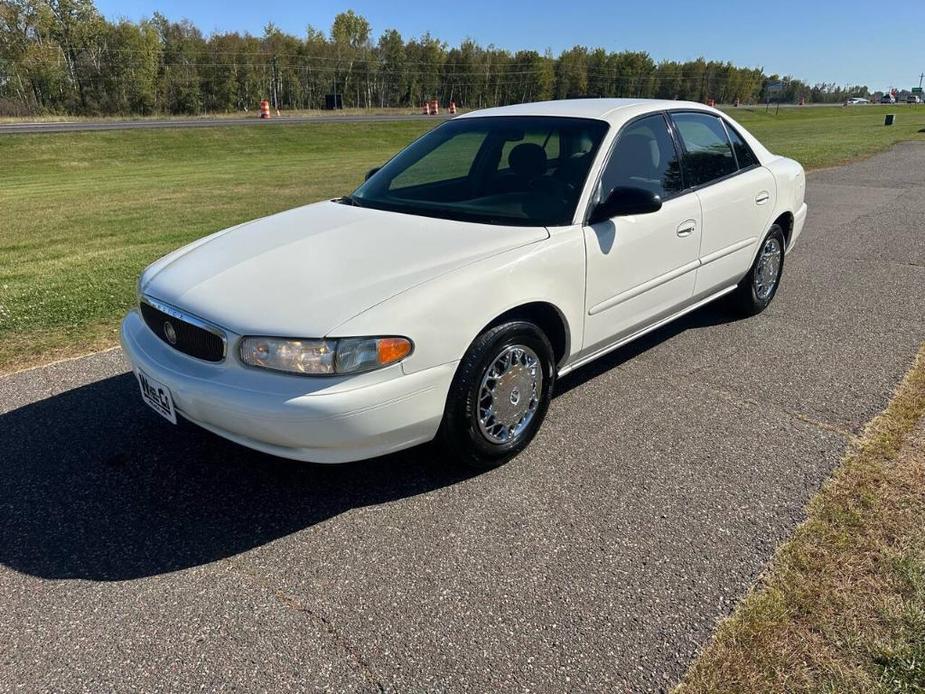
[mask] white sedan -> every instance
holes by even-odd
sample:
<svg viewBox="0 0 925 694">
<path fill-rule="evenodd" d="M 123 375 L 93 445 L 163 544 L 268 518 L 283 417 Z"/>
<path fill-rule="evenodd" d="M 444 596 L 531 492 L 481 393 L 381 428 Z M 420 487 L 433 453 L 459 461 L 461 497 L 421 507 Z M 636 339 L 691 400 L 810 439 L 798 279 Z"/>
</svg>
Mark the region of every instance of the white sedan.
<svg viewBox="0 0 925 694">
<path fill-rule="evenodd" d="M 138 282 L 138 306 L 125 317 L 120 335 L 147 404 L 175 424 L 179 416 L 232 441 L 285 458 L 332 463 L 368 458 L 438 439 L 449 453 L 468 464 L 486 467 L 502 464 L 527 446 L 544 419 L 557 378 L 720 296 L 739 312 L 758 314 L 775 298 L 787 254 L 802 230 L 806 216 L 804 171 L 797 162 L 771 153 L 727 115 L 697 103 L 620 99 L 583 99 L 518 105 L 473 112 L 446 122 L 401 151 L 348 196 L 301 207 L 221 231 L 169 254 L 146 269 Z"/>
</svg>

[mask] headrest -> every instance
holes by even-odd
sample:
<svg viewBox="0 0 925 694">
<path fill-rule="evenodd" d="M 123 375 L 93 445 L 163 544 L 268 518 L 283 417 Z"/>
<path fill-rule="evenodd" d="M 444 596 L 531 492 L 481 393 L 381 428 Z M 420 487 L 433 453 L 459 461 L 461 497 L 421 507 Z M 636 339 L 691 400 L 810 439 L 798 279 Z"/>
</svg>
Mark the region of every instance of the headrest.
<svg viewBox="0 0 925 694">
<path fill-rule="evenodd" d="M 517 175 L 528 178 L 534 178 L 546 174 L 547 156 L 544 148 L 535 143 L 521 143 L 513 148 L 508 157 L 509 166 Z"/>
</svg>

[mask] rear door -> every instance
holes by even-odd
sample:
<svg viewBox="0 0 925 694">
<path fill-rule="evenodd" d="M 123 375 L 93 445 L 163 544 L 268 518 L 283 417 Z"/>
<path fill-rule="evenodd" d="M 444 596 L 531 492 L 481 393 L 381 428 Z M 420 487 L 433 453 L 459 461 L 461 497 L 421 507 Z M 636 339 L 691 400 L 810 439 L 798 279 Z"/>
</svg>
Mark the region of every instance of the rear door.
<svg viewBox="0 0 925 694">
<path fill-rule="evenodd" d="M 699 257 L 701 265 L 698 269 L 694 292 L 695 297 L 702 297 L 735 284 L 745 275 L 750 266 L 758 244 L 768 227 L 775 200 L 776 188 L 773 175 L 760 164 L 748 146 L 731 125 L 727 126 L 724 120 L 712 114 L 701 112 L 674 112 L 671 117 L 683 149 L 683 167 L 686 184 L 695 189 L 702 208 L 702 233 Z"/>
</svg>

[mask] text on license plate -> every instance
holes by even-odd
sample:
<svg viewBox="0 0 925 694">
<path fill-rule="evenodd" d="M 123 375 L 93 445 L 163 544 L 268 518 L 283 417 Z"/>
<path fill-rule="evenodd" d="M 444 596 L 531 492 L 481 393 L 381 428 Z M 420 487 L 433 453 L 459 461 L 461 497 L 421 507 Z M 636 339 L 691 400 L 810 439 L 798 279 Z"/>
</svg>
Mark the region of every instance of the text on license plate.
<svg viewBox="0 0 925 694">
<path fill-rule="evenodd" d="M 153 409 L 173 424 L 177 423 L 176 413 L 169 389 L 164 385 L 149 376 L 139 369 L 136 373 L 140 388 L 143 400 Z"/>
</svg>

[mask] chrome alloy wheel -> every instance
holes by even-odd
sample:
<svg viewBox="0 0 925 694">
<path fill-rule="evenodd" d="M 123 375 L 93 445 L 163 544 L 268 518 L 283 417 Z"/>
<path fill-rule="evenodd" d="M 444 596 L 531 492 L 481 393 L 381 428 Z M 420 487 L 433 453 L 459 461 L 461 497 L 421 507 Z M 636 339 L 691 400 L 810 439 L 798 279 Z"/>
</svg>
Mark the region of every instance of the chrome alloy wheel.
<svg viewBox="0 0 925 694">
<path fill-rule="evenodd" d="M 513 345 L 505 348 L 498 354 L 485 371 L 480 384 L 478 399 L 478 417 L 479 429 L 488 441 L 495 444 L 505 444 L 515 440 L 528 428 L 534 417 L 542 395 L 543 373 L 541 361 L 533 350 L 523 345 Z"/>
<path fill-rule="evenodd" d="M 766 301 L 772 293 L 778 280 L 780 272 L 782 255 L 782 248 L 778 238 L 770 237 L 765 242 L 760 253 L 754 276 L 754 290 L 757 297 L 760 301 Z"/>
</svg>

